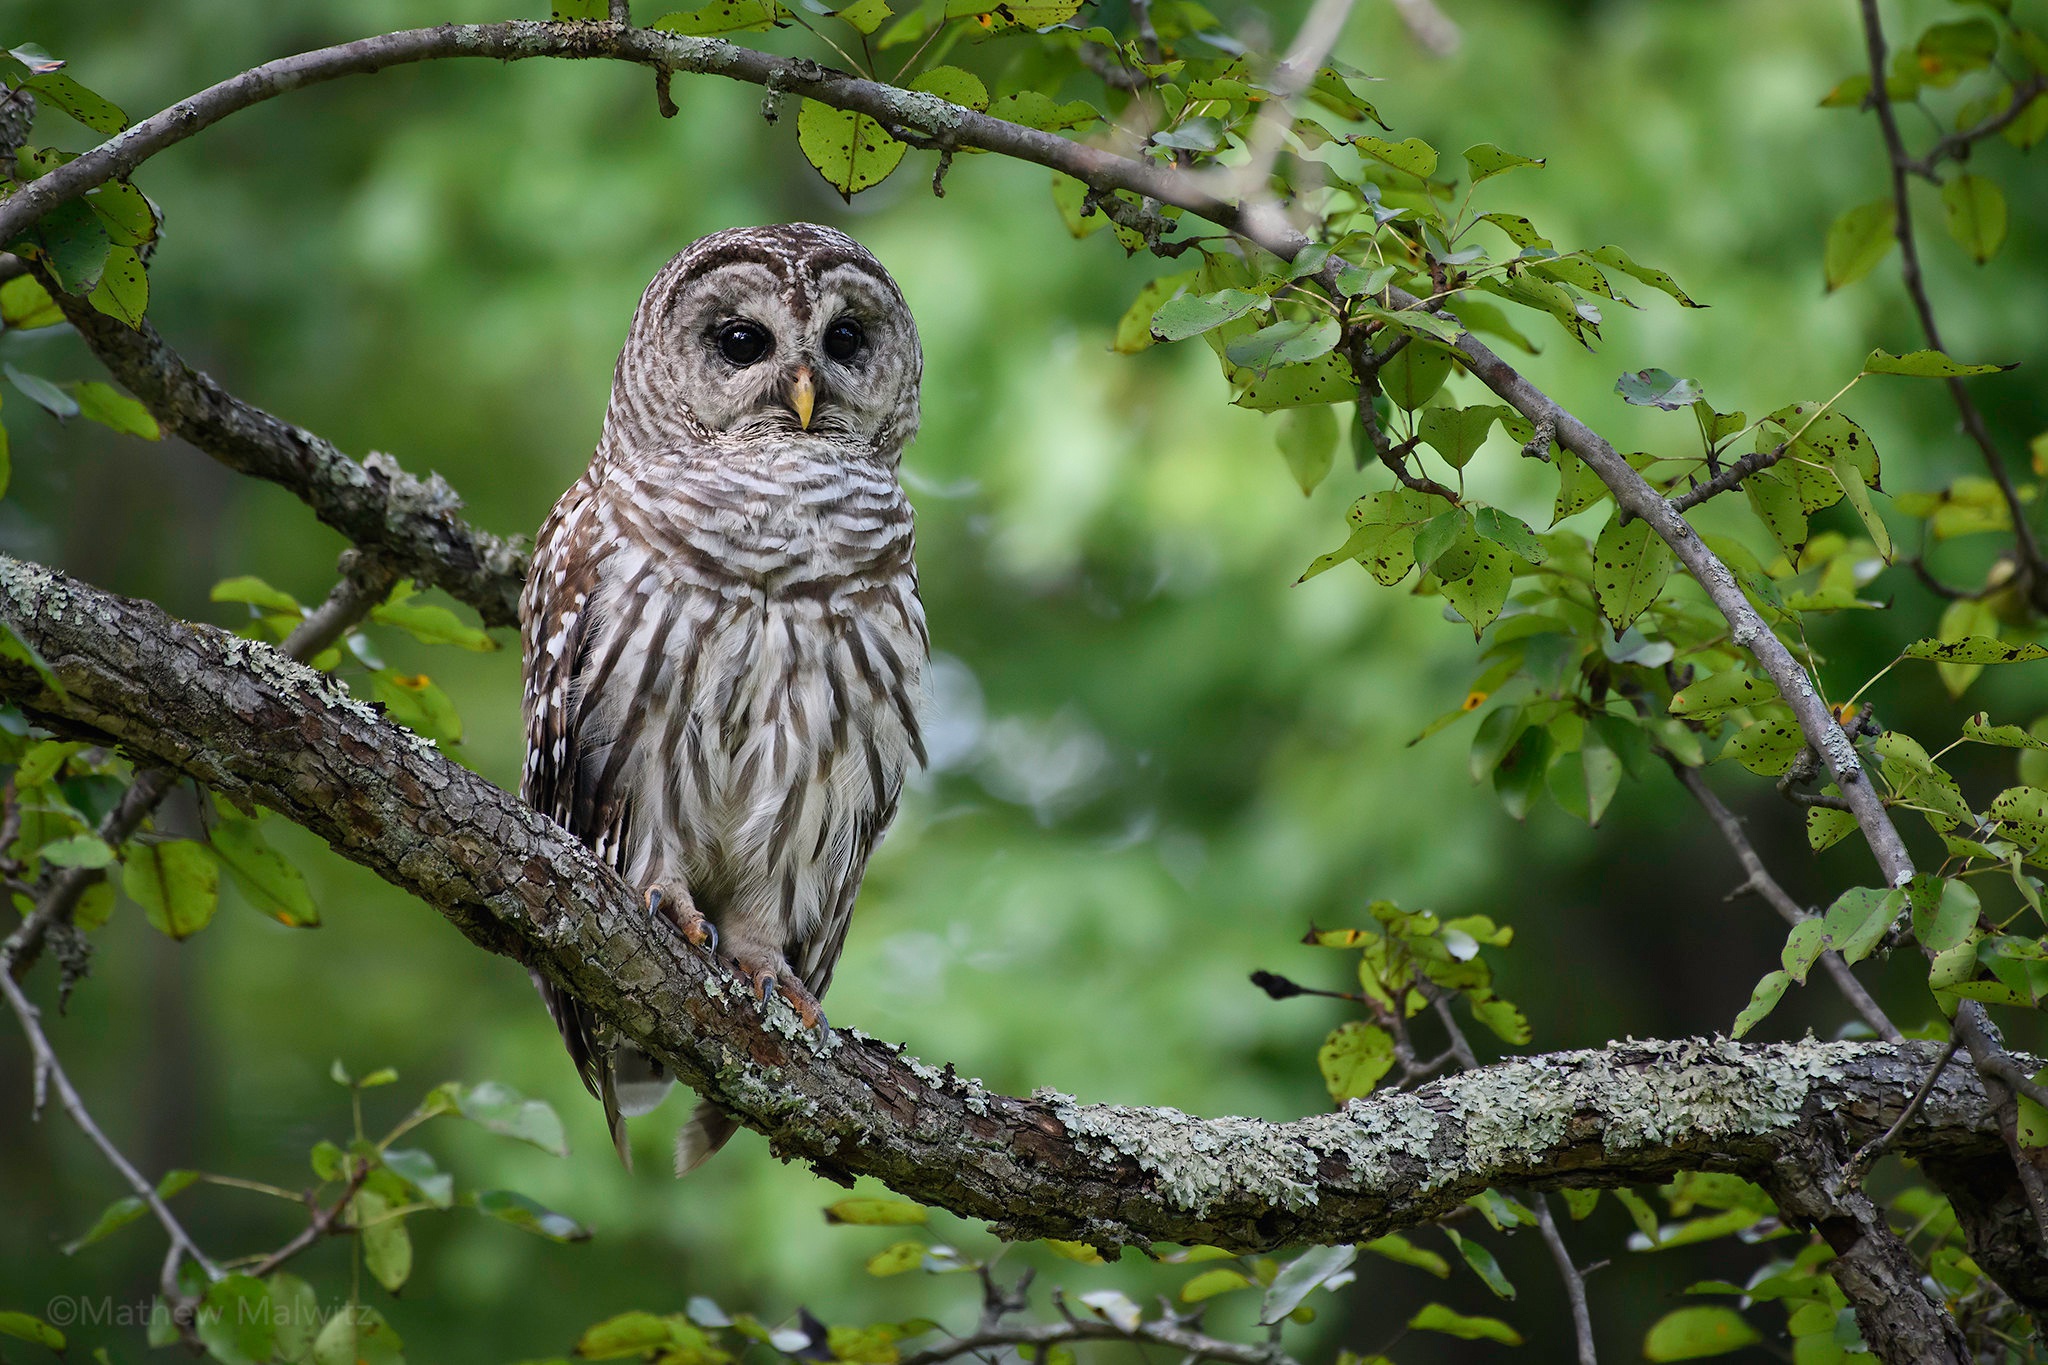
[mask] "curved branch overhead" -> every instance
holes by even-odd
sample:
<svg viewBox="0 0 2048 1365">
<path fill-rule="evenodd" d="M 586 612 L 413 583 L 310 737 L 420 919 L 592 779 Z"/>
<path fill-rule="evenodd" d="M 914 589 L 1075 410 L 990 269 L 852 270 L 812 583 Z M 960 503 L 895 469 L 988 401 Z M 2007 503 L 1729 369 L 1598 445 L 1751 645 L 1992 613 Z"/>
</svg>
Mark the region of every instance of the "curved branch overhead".
<svg viewBox="0 0 2048 1365">
<path fill-rule="evenodd" d="M 662 72 L 713 74 L 790 93 L 869 116 L 925 146 L 992 151 L 1063 172 L 1099 191 L 1126 190 L 1185 210 L 1290 260 L 1309 243 L 1279 212 L 1217 197 L 1196 176 L 956 106 L 936 96 L 847 75 L 806 59 L 781 57 L 718 40 L 600 22 L 511 22 L 400 31 L 282 58 L 230 78 L 161 111 L 30 183 L 0 204 L 0 241 L 10 240 L 38 217 L 244 108 L 310 84 L 422 61 L 458 57 L 608 59 L 638 63 Z M 1683 518 L 1611 445 L 1468 332 L 1456 341 L 1465 364 L 1487 387 L 1588 464 L 1612 491 L 1620 509 L 1649 523 L 1729 622 L 1733 641 L 1750 652 L 1792 708 L 1801 730 L 1849 804 L 1888 884 L 1902 885 L 1915 871 L 1906 849 L 1851 743 L 1800 665 L 1743 594 L 1733 575 Z M 1427 306 L 1414 296 L 1390 287 L 1388 305 L 1403 310 Z M 1333 256 L 1318 276 L 1332 291 L 1342 262 Z"/>
<path fill-rule="evenodd" d="M 25 661 L 0 660 L 0 694 L 57 728 L 119 742 L 139 763 L 160 763 L 241 801 L 262 803 L 325 838 L 340 852 L 432 905 L 475 943 L 539 968 L 684 1078 L 769 1136 L 777 1152 L 840 1180 L 870 1174 L 905 1195 L 992 1223 L 1007 1236 L 1056 1236 L 1112 1245 L 1166 1241 L 1251 1249 L 1301 1241 L 1350 1242 L 1439 1217 L 1490 1185 L 1617 1185 L 1656 1180 L 1682 1169 L 1731 1169 L 1763 1178 L 1817 1144 L 1838 1151 L 1878 1136 L 1903 1112 L 1939 1053 L 1935 1044 L 1640 1042 L 1510 1061 L 1289 1123 L 1081 1103 L 1060 1093 L 1008 1098 L 856 1032 L 806 1033 L 779 999 L 763 1009 L 736 979 L 650 922 L 634 894 L 563 830 L 350 696 L 337 683 L 258 644 L 0 557 L 0 617 L 48 662 L 62 692 Z M 1896 1151 L 1990 1178 L 2006 1164 L 1993 1106 L 1969 1068 L 1948 1067 L 1896 1139 Z"/>
</svg>

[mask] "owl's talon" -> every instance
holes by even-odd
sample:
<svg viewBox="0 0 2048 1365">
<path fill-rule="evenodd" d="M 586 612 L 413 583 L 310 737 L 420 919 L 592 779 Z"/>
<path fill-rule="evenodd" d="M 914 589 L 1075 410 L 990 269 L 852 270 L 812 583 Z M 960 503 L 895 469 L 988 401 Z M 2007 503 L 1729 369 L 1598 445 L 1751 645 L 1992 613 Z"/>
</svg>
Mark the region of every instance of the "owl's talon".
<svg viewBox="0 0 2048 1365">
<path fill-rule="evenodd" d="M 808 1030 L 822 1030 L 828 1027 L 822 1010 L 816 998 L 793 970 L 777 954 L 775 960 L 749 959 L 736 956 L 732 963 L 735 970 L 747 983 L 759 1002 L 765 1006 L 771 991 L 778 991 Z"/>
<path fill-rule="evenodd" d="M 699 911 L 685 892 L 679 899 L 674 899 L 658 885 L 646 891 L 646 906 L 649 917 L 666 921 L 691 945 L 715 952 L 718 945 L 717 927 Z"/>
</svg>

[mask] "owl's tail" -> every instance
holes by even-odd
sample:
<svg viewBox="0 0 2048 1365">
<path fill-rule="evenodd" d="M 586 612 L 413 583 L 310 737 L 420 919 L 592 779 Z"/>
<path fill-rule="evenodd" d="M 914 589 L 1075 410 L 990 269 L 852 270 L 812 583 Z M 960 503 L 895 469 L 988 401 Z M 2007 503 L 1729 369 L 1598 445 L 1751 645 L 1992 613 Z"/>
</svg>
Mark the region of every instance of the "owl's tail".
<svg viewBox="0 0 2048 1365">
<path fill-rule="evenodd" d="M 675 1152 L 675 1173 L 678 1178 L 686 1176 L 716 1153 L 733 1136 L 739 1126 L 735 1118 L 726 1110 L 711 1101 L 702 1101 L 697 1105 L 689 1122 L 678 1131 Z"/>
</svg>

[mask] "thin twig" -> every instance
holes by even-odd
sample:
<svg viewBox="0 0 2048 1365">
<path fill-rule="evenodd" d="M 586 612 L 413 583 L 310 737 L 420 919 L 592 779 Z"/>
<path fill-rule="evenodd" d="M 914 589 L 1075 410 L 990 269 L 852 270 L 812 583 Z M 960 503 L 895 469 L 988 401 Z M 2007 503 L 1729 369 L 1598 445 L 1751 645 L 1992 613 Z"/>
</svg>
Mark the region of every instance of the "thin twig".
<svg viewBox="0 0 2048 1365">
<path fill-rule="evenodd" d="M 1951 1038 L 1922 1083 L 1891 1127 L 1856 1150 L 1842 1168 L 1837 1186 L 1837 1192 L 1859 1185 L 1873 1163 L 1885 1153 L 1910 1121 L 1925 1104 L 1939 1078 L 1961 1047 L 1961 1039 L 1952 1033 Z"/>
<path fill-rule="evenodd" d="M 1199 1360 L 1221 1361 L 1228 1365 L 1298 1365 L 1292 1357 L 1268 1344 L 1253 1345 L 1210 1336 L 1184 1325 L 1159 1320 L 1145 1321 L 1127 1331 L 1108 1321 L 1093 1321 L 1068 1312 L 1066 1321 L 1037 1325 L 998 1326 L 950 1339 L 931 1348 L 905 1355 L 898 1365 L 937 1365 L 963 1356 L 993 1349 L 1033 1348 L 1040 1352 L 1050 1346 L 1083 1341 L 1121 1341 L 1141 1346 L 1147 1344 L 1162 1346 Z"/>
<path fill-rule="evenodd" d="M 1671 499 L 1672 507 L 1681 513 L 1739 485 L 1751 475 L 1772 466 L 1785 457 L 1786 446 L 1781 444 L 1773 449 L 1746 454 L 1708 480 Z"/>
<path fill-rule="evenodd" d="M 1673 760 L 1670 764 L 1675 775 L 1709 817 L 1737 857 L 1747 877 L 1742 889 L 1756 891 L 1788 924 L 1794 926 L 1815 916 L 1791 897 L 1771 875 L 1747 837 L 1739 818 L 1732 813 L 1707 784 L 1698 770 Z M 1894 1043 L 1903 1039 L 1902 1033 L 1857 979 L 1849 966 L 1833 948 L 1822 953 L 1820 961 L 1851 1006 L 1878 1035 Z"/>
<path fill-rule="evenodd" d="M 2026 112 L 2034 99 L 2048 92 L 2048 76 L 2037 73 L 2025 81 L 2017 83 L 2012 87 L 2012 98 L 2006 108 L 1983 119 L 1969 128 L 1946 134 L 1935 142 L 1924 157 L 1910 163 L 1908 168 L 1917 175 L 1933 181 L 1938 165 L 1945 160 L 1964 160 L 1974 144 L 2001 132 Z"/>
<path fill-rule="evenodd" d="M 53 1085 L 61 1105 L 159 1222 L 170 1239 L 171 1253 L 165 1262 L 162 1289 L 168 1299 L 181 1298 L 176 1272 L 181 1257 L 190 1257 L 212 1281 L 222 1278 L 220 1268 L 202 1252 L 156 1192 L 155 1186 L 144 1178 L 97 1125 L 59 1061 L 41 1025 L 40 1012 L 9 974 L 0 970 L 0 994 L 4 994 L 30 1044 L 33 1060 L 35 1090 L 39 1103 L 47 1085 Z"/>
<path fill-rule="evenodd" d="M 2017 1096 L 2023 1093 L 2036 1104 L 2042 1104 L 2041 1088 L 2006 1056 L 1995 1040 L 1995 1031 L 1980 1003 L 1965 999 L 1958 1008 L 1953 1031 L 1970 1053 L 1972 1062 L 1997 1113 L 1999 1127 L 2043 1246 L 2048 1248 L 2048 1180 L 2029 1149 L 2021 1142 L 2018 1130 Z"/>
<path fill-rule="evenodd" d="M 1390 0 L 1413 40 L 1432 56 L 1445 57 L 1453 55 L 1461 44 L 1462 36 L 1457 24 L 1448 17 L 1433 0 Z"/>
<path fill-rule="evenodd" d="M 376 1167 L 375 1162 L 354 1160 L 355 1167 L 340 1197 L 325 1208 L 315 1206 L 307 1226 L 291 1239 L 265 1257 L 254 1267 L 244 1273 L 261 1280 L 329 1233 L 353 1230 L 339 1221 Z"/>
<path fill-rule="evenodd" d="M 1895 235 L 1901 250 L 1901 276 L 1930 347 L 1945 349 L 1922 270 L 1912 218 L 1909 189 L 1916 165 L 1907 154 L 1887 87 L 1887 45 L 1876 0 L 1860 0 L 1871 84 L 1868 103 L 1877 114 L 1887 153 L 1895 210 Z M 2025 514 L 2025 507 L 2004 460 L 1964 380 L 1952 376 L 1946 380 L 1966 432 L 1979 449 L 2009 509 L 2017 552 L 2025 573 L 2027 594 L 2037 607 L 2048 609 L 2048 565 L 2044 565 L 2040 546 Z"/>
<path fill-rule="evenodd" d="M 1583 1274 L 1574 1261 L 1557 1227 L 1545 1193 L 1534 1192 L 1530 1201 L 1536 1215 L 1539 1230 L 1563 1281 L 1572 1313 L 1577 1350 L 1578 1365 L 1598 1365 Z"/>
</svg>

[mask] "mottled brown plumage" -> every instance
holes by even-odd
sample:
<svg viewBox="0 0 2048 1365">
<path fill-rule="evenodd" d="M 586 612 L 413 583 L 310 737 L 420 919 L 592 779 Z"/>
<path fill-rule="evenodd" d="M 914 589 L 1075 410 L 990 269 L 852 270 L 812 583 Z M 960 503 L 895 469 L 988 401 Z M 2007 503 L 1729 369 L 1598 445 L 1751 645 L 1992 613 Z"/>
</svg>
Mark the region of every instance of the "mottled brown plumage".
<svg viewBox="0 0 2048 1365">
<path fill-rule="evenodd" d="M 916 709 L 928 641 L 912 558 L 912 514 L 895 475 L 903 448 L 916 432 L 922 360 L 913 320 L 887 271 L 849 236 L 825 227 L 797 224 L 725 231 L 700 240 L 672 261 L 646 289 L 618 362 L 602 435 L 588 471 L 560 500 L 540 532 L 522 605 L 527 749 L 522 793 L 617 869 L 692 941 L 709 942 L 761 995 L 778 988 L 810 1023 L 830 981 L 869 855 L 894 813 L 907 764 L 923 756 Z M 652 1108 L 670 1084 L 654 1062 L 606 1037 L 580 1004 L 536 978 L 586 1084 L 602 1100 L 622 1159 L 627 1155 L 623 1117 Z M 702 1103 L 676 1146 L 679 1175 L 712 1153 L 734 1130 L 728 1114 Z"/>
</svg>

